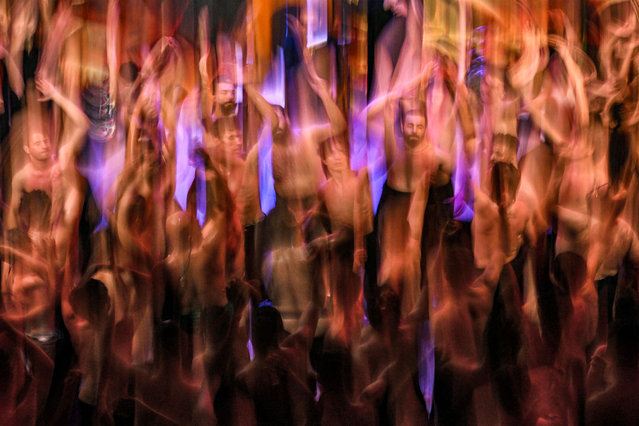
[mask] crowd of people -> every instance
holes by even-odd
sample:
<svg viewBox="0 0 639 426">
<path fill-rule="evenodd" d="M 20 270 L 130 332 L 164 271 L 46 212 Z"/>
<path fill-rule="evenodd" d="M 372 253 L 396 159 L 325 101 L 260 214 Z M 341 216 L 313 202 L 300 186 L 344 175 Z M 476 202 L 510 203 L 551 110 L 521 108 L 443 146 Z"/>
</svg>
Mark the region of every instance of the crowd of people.
<svg viewBox="0 0 639 426">
<path fill-rule="evenodd" d="M 245 2 L 233 9 L 224 1 L 194 2 L 151 0 L 66 1 L 0 0 L 2 215 L 0 329 L 0 423 L 8 425 L 370 424 L 515 425 L 639 424 L 639 180 L 636 143 L 639 113 L 639 2 L 590 0 L 580 8 L 550 8 L 546 2 L 432 2 L 393 0 L 378 1 Z"/>
</svg>

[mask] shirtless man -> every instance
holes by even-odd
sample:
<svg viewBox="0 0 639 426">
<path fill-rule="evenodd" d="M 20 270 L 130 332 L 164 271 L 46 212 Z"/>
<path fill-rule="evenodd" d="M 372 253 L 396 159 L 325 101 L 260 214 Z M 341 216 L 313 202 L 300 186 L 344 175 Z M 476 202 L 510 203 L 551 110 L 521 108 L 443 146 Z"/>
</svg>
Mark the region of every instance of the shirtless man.
<svg viewBox="0 0 639 426">
<path fill-rule="evenodd" d="M 328 118 L 328 122 L 306 126 L 298 130 L 291 128 L 287 113 L 283 108 L 269 104 L 250 83 L 244 86 L 249 99 L 255 104 L 263 119 L 270 124 L 272 162 L 264 163 L 260 157 L 269 147 L 259 141 L 247 155 L 244 182 L 244 194 L 241 201 L 244 210 L 242 215 L 246 225 L 261 218 L 260 201 L 257 188 L 268 182 L 259 183 L 264 171 L 271 167 L 275 200 L 274 207 L 269 211 L 264 224 L 264 237 L 268 238 L 269 246 L 263 248 L 265 252 L 273 250 L 270 259 L 274 282 L 273 289 L 279 287 L 282 300 L 273 300 L 284 317 L 285 328 L 292 331 L 296 328 L 296 320 L 288 314 L 300 311 L 304 305 L 303 300 L 308 297 L 309 275 L 303 243 L 323 233 L 315 226 L 305 230 L 308 235 L 302 236 L 302 223 L 316 203 L 319 186 L 325 179 L 318 150 L 318 144 L 345 131 L 347 124 L 339 108 L 332 98 L 324 81 L 315 72 L 309 50 L 303 47 L 304 67 L 310 87 L 320 99 Z M 300 34 L 299 22 L 289 17 L 290 30 L 296 35 Z M 280 291 L 288 286 L 291 291 Z"/>
<path fill-rule="evenodd" d="M 82 199 L 74 166 L 75 160 L 84 141 L 84 137 L 88 128 L 88 120 L 77 105 L 59 91 L 57 87 L 47 79 L 41 78 L 37 81 L 37 87 L 43 95 L 42 100 L 52 99 L 70 119 L 72 126 L 64 133 L 57 160 L 53 155 L 50 138 L 43 129 L 49 126 L 44 123 L 35 123 L 30 129 L 24 148 L 29 161 L 13 178 L 8 224 L 10 228 L 16 224 L 17 211 L 23 192 L 38 190 L 45 192 L 52 200 L 52 223 L 57 252 L 56 264 L 59 268 L 63 266 L 69 247 L 72 228 L 71 225 L 74 218 L 73 212 L 81 205 Z"/>
<path fill-rule="evenodd" d="M 169 215 L 166 220 L 166 232 L 169 249 L 167 257 L 154 268 L 153 280 L 157 293 L 169 293 L 164 301 L 163 319 L 172 319 L 179 323 L 189 336 L 185 339 L 188 343 L 180 345 L 184 357 L 182 364 L 189 373 L 199 325 L 200 315 L 208 308 L 225 306 L 227 302 L 226 293 L 227 277 L 232 276 L 235 271 L 233 266 L 240 248 L 241 230 L 238 217 L 226 181 L 213 167 L 208 157 L 204 159 L 206 170 L 207 200 L 209 200 L 207 217 L 204 227 L 200 230 L 190 213 L 179 210 Z M 205 151 L 200 151 L 200 155 L 206 156 Z M 155 308 L 161 309 L 162 305 Z"/>
<path fill-rule="evenodd" d="M 60 290 L 55 288 L 55 276 L 60 273 L 67 261 L 70 250 L 79 208 L 82 201 L 80 186 L 76 180 L 74 164 L 88 126 L 88 121 L 77 105 L 60 92 L 54 84 L 45 78 L 38 78 L 37 87 L 43 96 L 41 100 L 52 99 L 70 119 L 64 129 L 58 159 L 54 158 L 49 135 L 43 130 L 49 125 L 32 120 L 23 149 L 27 155 L 27 162 L 23 168 L 16 173 L 12 181 L 12 192 L 7 220 L 9 229 L 22 225 L 18 231 L 26 234 L 27 245 L 33 248 L 22 247 L 21 249 L 34 253 L 51 268 L 49 276 L 38 276 L 30 267 L 22 270 L 17 263 L 12 276 L 5 274 L 3 284 L 7 288 L 13 287 L 13 292 L 20 292 L 20 282 L 33 286 L 34 280 L 41 284 L 31 289 L 36 292 L 45 291 L 50 309 L 46 326 L 40 323 L 38 334 L 48 334 L 54 332 L 53 317 L 53 302 L 55 293 Z M 32 295 L 30 303 L 35 304 L 42 302 L 42 297 Z M 26 334 L 33 331 L 26 329 Z M 44 333 L 42 326 L 48 330 Z M 41 217 L 44 211 L 46 217 Z"/>
<path fill-rule="evenodd" d="M 333 301 L 334 318 L 331 327 L 331 334 L 336 335 L 348 346 L 359 337 L 359 329 L 363 317 L 362 306 L 362 287 L 360 273 L 366 259 L 365 235 L 371 232 L 373 215 L 368 173 L 365 168 L 357 172 L 350 169 L 347 148 L 339 142 L 331 140 L 322 145 L 323 157 L 329 177 L 319 190 L 320 211 L 327 213 L 330 224 L 327 236 L 314 240 L 310 245 L 323 245 L 329 248 L 329 284 Z"/>
<path fill-rule="evenodd" d="M 204 222 L 206 203 L 203 199 L 204 184 L 201 180 L 194 183 L 197 169 L 201 169 L 202 165 L 195 152 L 198 148 L 206 147 L 215 160 L 220 159 L 219 164 L 223 172 L 229 172 L 227 176 L 233 195 L 238 193 L 243 173 L 242 142 L 241 134 L 237 122 L 236 84 L 231 76 L 224 74 L 216 76 L 212 83 L 208 69 L 210 48 L 209 37 L 208 11 L 205 6 L 200 13 L 198 24 L 198 36 L 200 56 L 199 61 L 199 88 L 195 87 L 184 100 L 179 110 L 176 128 L 176 185 L 175 198 L 183 209 L 187 208 L 187 204 L 195 202 L 195 206 L 188 207 L 197 209 L 197 217 L 201 226 Z M 218 120 L 223 120 L 223 124 L 218 124 Z"/>
<path fill-rule="evenodd" d="M 228 181 L 229 188 L 233 196 L 236 201 L 241 188 L 244 171 L 244 165 L 242 141 L 242 135 L 235 117 L 223 117 L 216 120 L 212 128 L 206 144 L 207 150 L 218 167 Z"/>
<path fill-rule="evenodd" d="M 396 282 L 390 282 L 402 299 L 402 312 L 409 313 L 419 294 L 421 249 L 424 213 L 427 207 L 428 195 L 430 190 L 447 184 L 450 180 L 451 160 L 447 154 L 439 150 L 425 139 L 426 121 L 423 103 L 411 101 L 404 101 L 402 106 L 401 117 L 401 128 L 404 144 L 404 148 L 399 148 L 395 135 L 395 108 L 388 102 L 386 106 L 385 117 L 385 146 L 387 178 L 377 214 L 381 262 L 379 282 L 388 281 L 392 275 L 407 284 L 407 288 L 399 289 Z M 426 274 L 425 267 L 420 273 Z"/>
<path fill-rule="evenodd" d="M 503 265 L 513 260 L 516 256 L 525 239 L 532 241 L 535 237 L 530 218 L 531 214 L 526 203 L 517 198 L 520 176 L 519 171 L 510 163 L 499 161 L 493 164 L 490 169 L 490 179 L 491 189 L 489 194 L 484 193 L 480 188 L 476 192 L 475 216 L 472 223 L 473 239 L 473 250 L 476 268 L 485 269 L 485 274 L 491 274 L 489 281 L 496 281 Z"/>
</svg>

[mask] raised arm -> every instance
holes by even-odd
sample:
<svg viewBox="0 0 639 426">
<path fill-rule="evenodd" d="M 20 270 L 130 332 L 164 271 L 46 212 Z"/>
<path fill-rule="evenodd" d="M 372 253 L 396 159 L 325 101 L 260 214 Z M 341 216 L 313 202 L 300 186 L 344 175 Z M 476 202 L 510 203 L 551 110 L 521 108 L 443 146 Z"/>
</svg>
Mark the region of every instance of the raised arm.
<svg viewBox="0 0 639 426">
<path fill-rule="evenodd" d="M 264 120 L 269 120 L 273 130 L 277 128 L 278 124 L 278 118 L 272 106 L 268 103 L 254 86 L 254 85 L 247 82 L 244 86 L 245 91 L 250 101 L 253 103 Z"/>
<path fill-rule="evenodd" d="M 45 78 L 52 79 L 56 74 L 58 66 L 57 62 L 65 39 L 69 37 L 78 27 L 72 27 L 73 21 L 73 15 L 70 7 L 66 7 L 57 12 L 54 17 L 52 26 L 44 45 L 42 56 L 37 69 L 36 75 Z"/>
<path fill-rule="evenodd" d="M 211 78 L 208 71 L 208 66 L 210 51 L 208 15 L 208 7 L 205 6 L 201 9 L 198 21 L 198 39 L 200 52 L 200 56 L 198 64 L 198 68 L 200 80 L 200 90 L 202 114 L 203 119 L 207 119 L 213 108 L 213 99 L 211 91 Z"/>
<path fill-rule="evenodd" d="M 562 59 L 566 68 L 566 72 L 570 79 L 573 92 L 575 96 L 575 115 L 577 119 L 577 123 L 582 130 L 587 126 L 589 119 L 589 110 L 587 96 L 585 91 L 583 74 L 570 53 L 570 49 L 578 49 L 574 46 L 568 45 L 566 41 L 560 38 L 553 36 L 549 36 L 548 41 L 556 48 Z"/>
<path fill-rule="evenodd" d="M 62 171 L 64 171 L 73 166 L 76 157 L 78 156 L 84 142 L 84 139 L 89 127 L 89 121 L 78 105 L 77 105 L 62 93 L 49 79 L 39 76 L 36 81 L 36 87 L 43 95 L 40 101 L 51 100 L 60 107 L 70 120 L 72 127 L 71 129 L 65 129 L 61 145 L 59 151 L 59 159 Z"/>
<path fill-rule="evenodd" d="M 384 111 L 384 149 L 387 169 L 388 171 L 394 162 L 397 152 L 397 145 L 395 133 L 395 125 L 396 107 L 394 102 L 387 102 Z"/>
<path fill-rule="evenodd" d="M 315 74 L 315 77 L 310 78 L 309 83 L 314 92 L 318 95 L 324 107 L 328 117 L 329 123 L 312 126 L 306 130 L 312 141 L 319 143 L 342 133 L 347 130 L 347 123 L 341 111 L 330 95 L 323 80 Z"/>
<path fill-rule="evenodd" d="M 117 94 L 118 86 L 117 86 L 119 70 L 118 69 L 118 25 L 120 8 L 118 0 L 109 0 L 107 12 L 106 31 L 106 45 L 107 61 L 109 73 L 109 98 L 113 106 L 117 106 Z"/>
<path fill-rule="evenodd" d="M 325 109 L 328 119 L 328 123 L 321 124 L 312 126 L 306 130 L 307 135 L 315 142 L 321 142 L 331 137 L 338 135 L 347 130 L 348 125 L 341 111 L 338 106 L 332 98 L 325 81 L 317 74 L 311 53 L 307 47 L 303 35 L 303 30 L 298 20 L 294 17 L 290 15 L 287 17 L 289 28 L 293 34 L 298 40 L 302 53 L 304 70 L 308 78 L 307 80 L 311 88 L 319 97 Z"/>
</svg>

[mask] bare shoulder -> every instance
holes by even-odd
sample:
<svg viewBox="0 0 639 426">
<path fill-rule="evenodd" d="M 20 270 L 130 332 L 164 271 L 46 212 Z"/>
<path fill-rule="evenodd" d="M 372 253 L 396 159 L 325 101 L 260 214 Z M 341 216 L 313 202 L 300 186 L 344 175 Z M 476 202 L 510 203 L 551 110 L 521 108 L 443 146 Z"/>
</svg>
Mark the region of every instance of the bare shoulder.
<svg viewBox="0 0 639 426">
<path fill-rule="evenodd" d="M 30 165 L 26 164 L 18 171 L 13 175 L 12 180 L 12 187 L 15 189 L 21 189 L 25 186 L 26 180 L 30 170 Z"/>
</svg>

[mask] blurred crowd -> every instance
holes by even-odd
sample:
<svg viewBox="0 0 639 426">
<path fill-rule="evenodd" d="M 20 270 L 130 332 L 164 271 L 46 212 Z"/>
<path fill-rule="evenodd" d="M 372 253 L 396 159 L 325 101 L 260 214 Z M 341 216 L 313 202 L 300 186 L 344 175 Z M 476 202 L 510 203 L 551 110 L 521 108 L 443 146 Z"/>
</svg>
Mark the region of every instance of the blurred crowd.
<svg viewBox="0 0 639 426">
<path fill-rule="evenodd" d="M 639 1 L 575 1 L 262 0 L 0 0 L 0 146 L 1 176 L 0 423 L 7 425 L 299 425 L 495 425 L 639 424 L 639 151 Z"/>
</svg>

